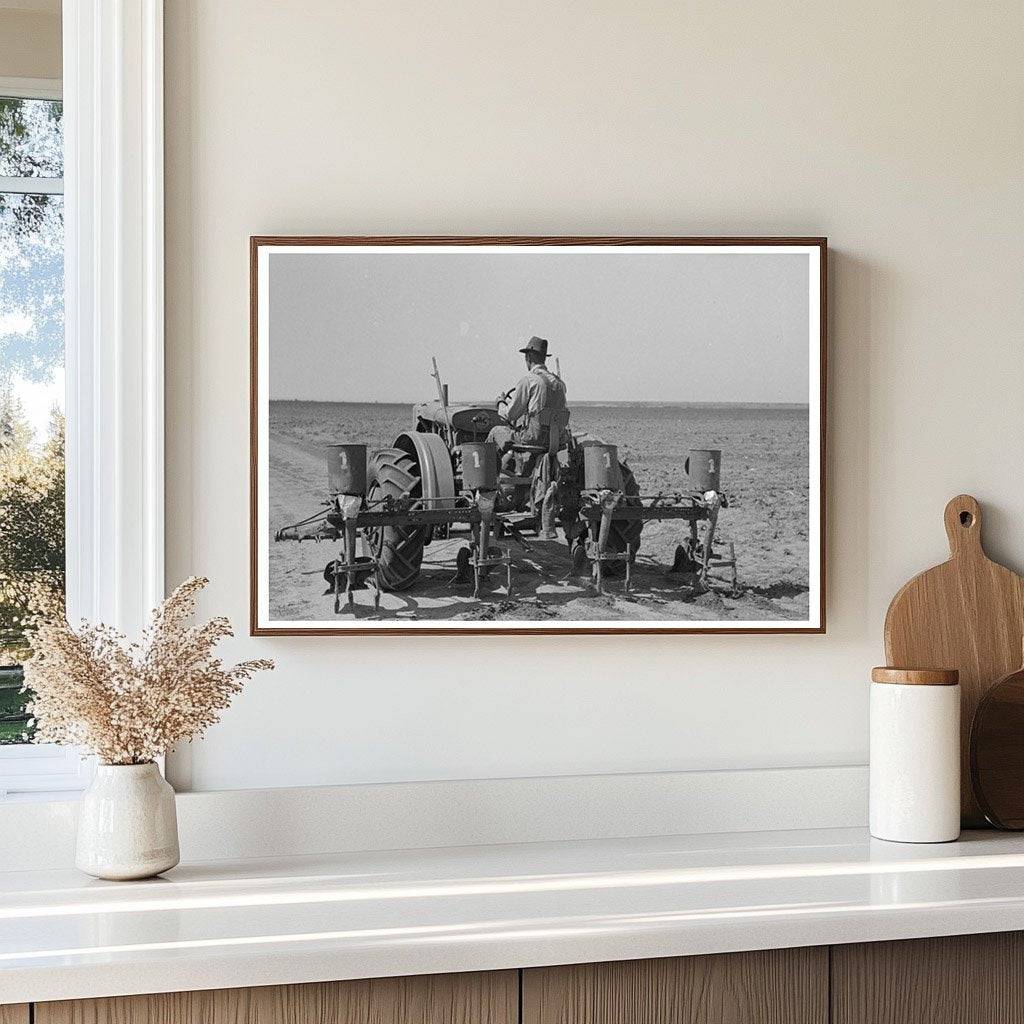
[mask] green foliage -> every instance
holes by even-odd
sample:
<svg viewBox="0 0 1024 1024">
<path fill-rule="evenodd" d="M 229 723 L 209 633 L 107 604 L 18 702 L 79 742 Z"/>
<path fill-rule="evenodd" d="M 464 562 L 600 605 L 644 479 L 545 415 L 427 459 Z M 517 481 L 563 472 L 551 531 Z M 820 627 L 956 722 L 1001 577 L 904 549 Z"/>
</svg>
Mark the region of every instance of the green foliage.
<svg viewBox="0 0 1024 1024">
<path fill-rule="evenodd" d="M 27 694 L 22 692 L 23 678 L 20 667 L 0 668 L 0 745 L 7 743 L 22 743 L 31 738 L 34 728 L 30 725 L 25 709 Z"/>
<path fill-rule="evenodd" d="M 0 175 L 11 177 L 61 177 L 63 172 L 62 133 L 62 104 L 58 101 L 0 97 Z"/>
<path fill-rule="evenodd" d="M 18 400 L 7 393 L 0 401 L 0 665 L 16 665 L 30 654 L 25 627 L 38 614 L 62 614 L 65 579 L 65 542 L 64 419 L 54 411 L 48 436 L 41 447 L 33 446 L 32 434 Z M 21 712 L 28 695 L 12 692 L 16 676 L 0 669 L 0 743 L 24 741 L 25 717 Z"/>
</svg>

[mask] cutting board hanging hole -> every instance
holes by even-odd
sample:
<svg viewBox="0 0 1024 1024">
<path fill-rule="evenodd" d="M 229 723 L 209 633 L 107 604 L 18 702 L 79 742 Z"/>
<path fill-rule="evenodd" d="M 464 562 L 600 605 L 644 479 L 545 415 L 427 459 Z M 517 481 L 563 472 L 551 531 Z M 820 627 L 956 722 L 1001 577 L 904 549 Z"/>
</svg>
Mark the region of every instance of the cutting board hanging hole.
<svg viewBox="0 0 1024 1024">
<path fill-rule="evenodd" d="M 959 495 L 947 503 L 944 515 L 945 524 L 951 555 L 955 557 L 960 554 L 982 555 L 981 538 L 981 511 L 977 501 L 971 495 Z"/>
</svg>

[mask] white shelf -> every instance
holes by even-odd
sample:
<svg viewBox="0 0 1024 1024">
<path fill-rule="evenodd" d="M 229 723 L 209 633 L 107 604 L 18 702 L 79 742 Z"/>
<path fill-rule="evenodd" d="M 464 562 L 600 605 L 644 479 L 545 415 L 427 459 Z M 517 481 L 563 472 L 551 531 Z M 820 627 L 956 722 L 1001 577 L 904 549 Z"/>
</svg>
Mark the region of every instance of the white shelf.
<svg viewBox="0 0 1024 1024">
<path fill-rule="evenodd" d="M 860 829 L 823 830 L 517 844 L 186 864 L 152 882 L 127 884 L 95 882 L 71 870 L 0 873 L 0 1003 L 123 994 L 517 967 L 1008 930 L 1024 928 L 1024 838 L 998 833 L 969 833 L 955 845 L 903 846 L 873 841 Z"/>
</svg>

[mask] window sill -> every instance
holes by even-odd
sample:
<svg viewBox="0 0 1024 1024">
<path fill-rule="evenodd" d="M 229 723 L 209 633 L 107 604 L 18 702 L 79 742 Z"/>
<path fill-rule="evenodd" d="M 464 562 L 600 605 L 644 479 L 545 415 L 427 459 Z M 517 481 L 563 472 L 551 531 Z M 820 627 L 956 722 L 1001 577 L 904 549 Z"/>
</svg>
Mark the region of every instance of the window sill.
<svg viewBox="0 0 1024 1024">
<path fill-rule="evenodd" d="M 0 803 L 18 801 L 68 800 L 88 786 L 93 774 L 94 758 L 82 755 L 77 749 L 48 744 L 16 744 L 0 746 Z"/>
</svg>

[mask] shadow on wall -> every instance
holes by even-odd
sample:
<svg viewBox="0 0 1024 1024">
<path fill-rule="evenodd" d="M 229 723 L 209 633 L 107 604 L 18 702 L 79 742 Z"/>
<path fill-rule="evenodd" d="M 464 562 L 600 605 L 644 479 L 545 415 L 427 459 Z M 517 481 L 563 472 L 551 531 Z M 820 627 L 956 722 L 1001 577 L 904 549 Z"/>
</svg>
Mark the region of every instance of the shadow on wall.
<svg viewBox="0 0 1024 1024">
<path fill-rule="evenodd" d="M 826 592 L 830 635 L 835 633 L 836 623 L 851 638 L 880 633 L 881 623 L 869 622 L 870 595 L 871 507 L 869 460 L 871 429 L 871 382 L 872 356 L 876 346 L 872 309 L 889 305 L 885 297 L 886 281 L 878 269 L 839 250 L 830 249 L 828 264 L 828 394 L 827 398 L 826 529 L 827 555 Z M 842 572 L 842 588 L 836 585 Z"/>
</svg>

